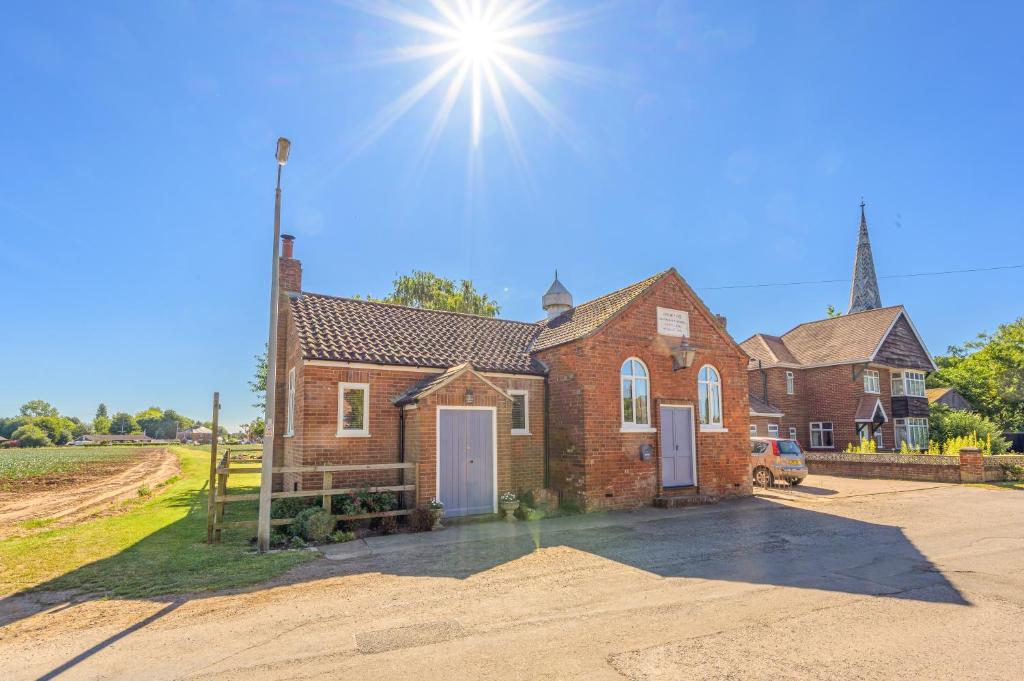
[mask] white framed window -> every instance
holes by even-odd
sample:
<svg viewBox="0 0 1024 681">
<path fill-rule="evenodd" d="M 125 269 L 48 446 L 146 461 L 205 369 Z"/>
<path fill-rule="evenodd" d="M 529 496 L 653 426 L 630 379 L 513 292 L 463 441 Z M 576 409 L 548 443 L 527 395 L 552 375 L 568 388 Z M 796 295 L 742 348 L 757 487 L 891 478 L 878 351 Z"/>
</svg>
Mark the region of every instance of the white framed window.
<svg viewBox="0 0 1024 681">
<path fill-rule="evenodd" d="M 369 384 L 361 383 L 339 383 L 338 408 L 338 425 L 337 436 L 342 437 L 369 437 Z"/>
<path fill-rule="evenodd" d="M 834 447 L 833 422 L 810 422 L 810 442 L 811 448 L 830 449 Z"/>
<path fill-rule="evenodd" d="M 758 428 L 756 424 L 750 424 L 749 429 L 749 434 L 752 436 L 756 436 L 758 431 Z"/>
<path fill-rule="evenodd" d="M 876 449 L 882 449 L 884 446 L 884 441 L 881 427 L 876 427 L 873 435 L 871 432 L 871 425 L 866 423 L 857 424 L 857 432 L 859 440 L 873 439 L 876 445 Z"/>
<path fill-rule="evenodd" d="M 511 435 L 531 435 L 529 424 L 529 392 L 526 390 L 514 390 L 507 391 L 512 398 L 511 423 Z"/>
<path fill-rule="evenodd" d="M 929 443 L 929 424 L 927 418 L 898 418 L 894 420 L 895 432 L 895 446 L 901 448 L 904 441 L 910 449 L 923 450 L 928 449 Z"/>
<path fill-rule="evenodd" d="M 706 430 L 723 429 L 723 421 L 721 391 L 721 380 L 718 372 L 712 365 L 703 365 L 698 374 L 698 395 L 701 429 Z"/>
<path fill-rule="evenodd" d="M 865 369 L 863 373 L 863 381 L 865 393 L 878 394 L 880 393 L 880 381 L 879 372 L 876 370 Z"/>
<path fill-rule="evenodd" d="M 620 373 L 621 397 L 621 424 L 623 430 L 650 429 L 649 394 L 650 390 L 648 369 L 640 359 L 630 358 L 623 363 Z"/>
<path fill-rule="evenodd" d="M 293 366 L 288 372 L 287 381 L 286 421 L 285 436 L 290 436 L 294 435 L 295 418 L 295 403 L 296 381 L 296 370 Z"/>
<path fill-rule="evenodd" d="M 786 387 L 786 394 L 791 395 L 795 394 L 794 376 L 794 372 L 790 371 L 785 371 Z"/>
<path fill-rule="evenodd" d="M 779 426 L 776 424 L 768 424 L 767 428 L 769 437 L 778 437 L 779 433 Z"/>
<path fill-rule="evenodd" d="M 892 396 L 902 396 L 925 397 L 925 373 L 920 371 L 907 370 L 900 372 L 893 372 L 891 381 L 892 385 Z"/>
<path fill-rule="evenodd" d="M 795 427 L 789 427 L 789 439 L 796 440 L 797 438 L 797 428 Z"/>
</svg>

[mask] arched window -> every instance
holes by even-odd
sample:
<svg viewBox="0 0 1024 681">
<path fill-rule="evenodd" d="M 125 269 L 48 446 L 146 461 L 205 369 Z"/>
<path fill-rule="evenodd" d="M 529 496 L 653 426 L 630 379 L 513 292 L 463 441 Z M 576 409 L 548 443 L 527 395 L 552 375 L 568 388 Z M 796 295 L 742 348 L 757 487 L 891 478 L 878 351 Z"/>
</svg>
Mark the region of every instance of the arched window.
<svg viewBox="0 0 1024 681">
<path fill-rule="evenodd" d="M 649 375 L 646 367 L 639 359 L 631 358 L 626 360 L 622 366 L 620 374 L 621 381 L 622 427 L 626 429 L 631 428 L 650 428 L 649 399 Z"/>
<path fill-rule="evenodd" d="M 708 426 L 714 428 L 719 428 L 723 427 L 721 393 L 721 382 L 719 374 L 713 366 L 705 365 L 700 369 L 698 376 L 700 419 L 702 426 Z"/>
</svg>

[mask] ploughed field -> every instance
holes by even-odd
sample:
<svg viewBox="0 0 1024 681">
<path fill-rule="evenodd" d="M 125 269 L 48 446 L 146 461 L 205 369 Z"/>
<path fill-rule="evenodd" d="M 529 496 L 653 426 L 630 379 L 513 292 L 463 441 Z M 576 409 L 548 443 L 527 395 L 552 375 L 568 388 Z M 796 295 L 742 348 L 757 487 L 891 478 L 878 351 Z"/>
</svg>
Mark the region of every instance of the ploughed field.
<svg viewBox="0 0 1024 681">
<path fill-rule="evenodd" d="M 123 447 L 62 447 L 11 449 L 0 450 L 0 491 L 11 492 L 22 490 L 35 491 L 40 488 L 67 487 L 93 479 L 105 477 L 117 471 L 125 469 L 138 462 L 141 457 L 157 450 Z"/>
</svg>

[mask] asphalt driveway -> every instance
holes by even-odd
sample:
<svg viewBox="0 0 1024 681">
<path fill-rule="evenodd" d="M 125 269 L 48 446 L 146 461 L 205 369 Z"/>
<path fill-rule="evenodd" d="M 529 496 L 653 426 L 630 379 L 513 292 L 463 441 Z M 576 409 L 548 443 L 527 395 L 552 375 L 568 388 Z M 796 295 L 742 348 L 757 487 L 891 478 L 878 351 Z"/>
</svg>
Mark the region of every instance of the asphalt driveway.
<svg viewBox="0 0 1024 681">
<path fill-rule="evenodd" d="M 290 679 L 330 678 L 565 679 L 795 678 L 1018 679 L 1024 615 L 1024 493 L 962 486 L 810 477 L 803 489 L 769 491 L 750 499 L 697 508 L 591 515 L 506 527 L 492 524 L 356 545 L 290 573 L 281 583 L 239 594 L 160 601 L 90 601 L 12 617 L 19 604 L 7 602 L 1 613 L 12 621 L 0 633 L 5 678 Z"/>
</svg>

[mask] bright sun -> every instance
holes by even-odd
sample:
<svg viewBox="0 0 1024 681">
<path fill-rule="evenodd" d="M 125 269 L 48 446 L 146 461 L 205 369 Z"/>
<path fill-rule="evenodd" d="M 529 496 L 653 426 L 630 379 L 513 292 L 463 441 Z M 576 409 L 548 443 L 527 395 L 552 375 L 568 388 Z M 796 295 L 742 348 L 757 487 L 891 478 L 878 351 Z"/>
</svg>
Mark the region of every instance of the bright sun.
<svg viewBox="0 0 1024 681">
<path fill-rule="evenodd" d="M 379 64 L 430 59 L 438 63 L 428 74 L 383 110 L 361 137 L 360 150 L 370 145 L 410 109 L 432 91 L 446 82 L 442 101 L 426 139 L 427 153 L 435 145 L 464 89 L 468 88 L 470 105 L 470 138 L 473 149 L 479 147 L 485 107 L 485 94 L 517 162 L 525 167 L 525 160 L 503 87 L 509 86 L 557 131 L 566 136 L 570 124 L 549 100 L 520 73 L 525 65 L 549 75 L 591 77 L 587 70 L 562 60 L 527 49 L 523 43 L 532 39 L 566 30 L 581 23 L 592 11 L 569 16 L 538 18 L 549 0 L 429 0 L 434 12 L 425 15 L 385 0 L 369 0 L 357 5 L 366 12 L 415 30 L 434 39 L 391 51 L 380 56 Z"/>
</svg>

